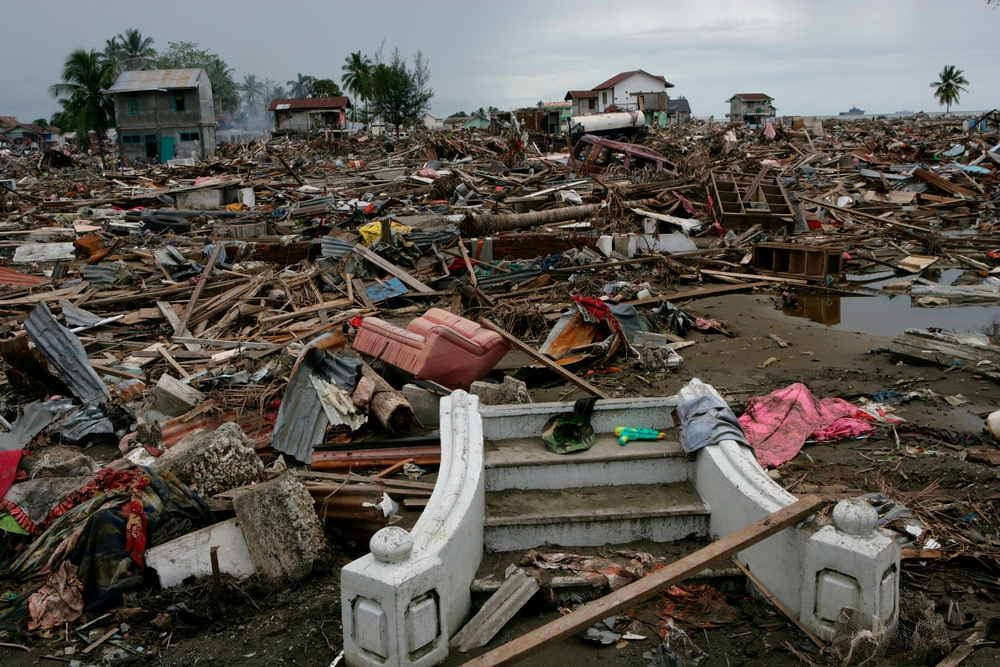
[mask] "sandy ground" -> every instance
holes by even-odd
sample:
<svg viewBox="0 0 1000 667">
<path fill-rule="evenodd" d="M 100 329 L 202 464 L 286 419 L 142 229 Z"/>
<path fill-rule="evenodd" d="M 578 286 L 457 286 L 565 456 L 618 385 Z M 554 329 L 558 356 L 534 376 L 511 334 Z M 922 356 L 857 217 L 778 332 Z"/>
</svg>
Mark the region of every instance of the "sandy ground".
<svg viewBox="0 0 1000 667">
<path fill-rule="evenodd" d="M 899 417 L 937 428 L 982 433 L 983 415 L 997 408 L 998 386 L 976 378 L 972 369 L 946 374 L 943 369 L 901 365 L 870 351 L 888 347 L 890 337 L 834 329 L 777 311 L 766 295 L 732 295 L 693 302 L 688 309 L 726 324 L 735 337 L 695 334 L 689 338 L 698 343 L 681 351 L 684 361 L 678 370 L 661 378 L 627 369 L 616 374 L 588 378 L 620 396 L 671 395 L 693 377 L 712 384 L 733 403 L 802 381 L 817 395 L 850 398 L 887 389 L 929 388 L 940 394 L 963 394 L 971 403 L 958 407 L 922 400 L 898 406 Z M 158 630 L 145 622 L 133 623 L 124 644 L 146 648 L 113 664 L 184 665 L 329 665 L 342 647 L 338 568 L 351 557 L 337 550 L 330 565 L 304 581 L 279 590 L 258 583 L 228 584 L 220 599 L 207 584 L 160 592 L 129 601 L 128 606 L 158 613 L 171 608 L 176 619 L 173 629 Z M 1000 488 L 993 468 L 947 456 L 907 456 L 891 464 L 875 463 L 865 451 L 888 447 L 885 441 L 813 446 L 781 469 L 782 476 L 807 485 L 877 491 L 886 481 L 905 491 L 918 491 L 937 481 L 943 489 L 972 486 L 981 491 L 997 492 Z M 692 641 L 709 655 L 705 665 L 733 667 L 801 664 L 783 642 L 823 664 L 806 639 L 773 608 L 735 589 L 726 593 L 742 619 L 738 624 L 691 632 Z M 998 581 L 992 562 L 984 560 L 970 570 L 968 563 L 912 563 L 904 567 L 903 586 L 925 590 L 937 600 L 955 600 L 979 622 L 1000 614 L 997 586 L 974 586 L 973 576 Z M 569 665 L 588 667 L 613 664 L 645 667 L 659 640 L 649 632 L 647 640 L 596 648 L 573 637 L 521 663 L 534 666 Z M 12 666 L 60 664 L 42 656 L 55 654 L 64 661 L 89 657 L 62 653 L 69 642 L 78 652 L 86 645 L 60 633 L 50 639 L 0 633 L 0 642 L 23 644 L 31 651 L 0 647 L 0 664 Z M 556 617 L 557 610 L 535 607 L 513 620 L 480 654 Z M 556 387 L 532 391 L 534 400 L 573 400 L 583 394 Z M 979 648 L 964 665 L 996 664 L 1000 657 L 996 647 Z M 444 665 L 459 666 L 468 656 L 452 655 Z M 791 344 L 782 349 L 770 333 Z M 949 627 L 957 638 L 960 629 Z M 93 655 L 100 662 L 100 648 Z"/>
</svg>

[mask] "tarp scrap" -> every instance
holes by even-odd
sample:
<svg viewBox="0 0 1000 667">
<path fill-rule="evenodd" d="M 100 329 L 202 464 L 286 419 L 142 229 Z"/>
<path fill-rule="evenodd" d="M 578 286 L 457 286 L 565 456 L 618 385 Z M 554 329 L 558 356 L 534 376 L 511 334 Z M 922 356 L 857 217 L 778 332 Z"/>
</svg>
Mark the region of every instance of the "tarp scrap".
<svg viewBox="0 0 1000 667">
<path fill-rule="evenodd" d="M 859 409 L 850 403 L 838 398 L 817 399 L 804 384 L 795 383 L 787 387 L 773 392 L 765 396 L 752 397 L 747 401 L 744 414 L 739 419 L 747 439 L 754 448 L 759 463 L 765 467 L 775 467 L 794 458 L 809 437 L 819 440 L 833 440 L 870 432 L 875 429 L 867 420 L 855 418 Z"/>
</svg>

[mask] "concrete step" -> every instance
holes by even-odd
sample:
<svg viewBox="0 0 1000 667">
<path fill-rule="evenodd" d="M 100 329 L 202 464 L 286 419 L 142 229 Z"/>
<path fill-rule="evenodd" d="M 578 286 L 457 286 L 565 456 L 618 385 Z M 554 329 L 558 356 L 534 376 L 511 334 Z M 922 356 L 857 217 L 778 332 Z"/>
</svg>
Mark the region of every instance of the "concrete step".
<svg viewBox="0 0 1000 667">
<path fill-rule="evenodd" d="M 671 440 L 629 442 L 622 447 L 613 433 L 599 433 L 591 449 L 570 454 L 556 454 L 547 449 L 540 437 L 510 439 L 485 442 L 486 487 L 488 491 L 501 491 L 511 489 L 566 489 L 582 487 L 645 484 L 668 484 L 689 479 L 689 465 L 679 444 Z"/>
<path fill-rule="evenodd" d="M 672 542 L 691 536 L 707 536 L 709 527 L 709 512 L 690 481 L 669 484 L 637 484 L 559 489 L 488 491 L 486 495 L 486 516 L 484 524 L 484 543 L 487 551 L 509 551 L 533 548 L 548 544 L 570 544 L 584 546 L 596 546 L 612 543 L 622 544 L 646 539 L 656 542 Z"/>
</svg>

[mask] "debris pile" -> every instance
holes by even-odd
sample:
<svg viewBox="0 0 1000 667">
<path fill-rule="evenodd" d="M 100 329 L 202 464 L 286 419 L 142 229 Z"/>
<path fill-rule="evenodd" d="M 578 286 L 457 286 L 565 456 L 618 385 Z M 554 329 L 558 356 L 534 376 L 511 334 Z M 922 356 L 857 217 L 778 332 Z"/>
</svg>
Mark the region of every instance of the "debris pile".
<svg viewBox="0 0 1000 667">
<path fill-rule="evenodd" d="M 835 324 L 828 312 L 811 313 L 817 297 L 904 298 L 923 310 L 1000 304 L 1000 138 L 983 124 L 917 117 L 835 120 L 805 125 L 801 119 L 761 129 L 718 123 L 665 125 L 628 144 L 587 134 L 577 144 L 507 126 L 497 136 L 481 131 L 416 131 L 387 143 L 361 133 L 336 139 L 281 137 L 224 147 L 205 162 L 108 169 L 88 154 L 0 152 L 0 629 L 44 631 L 101 615 L 146 590 L 145 569 L 152 565 L 165 588 L 211 576 L 219 596 L 250 575 L 272 582 L 298 581 L 331 563 L 330 548 L 361 554 L 374 531 L 391 524 L 412 525 L 430 497 L 441 456 L 437 401 L 455 389 L 470 391 L 486 406 L 574 398 L 656 395 L 697 356 L 738 335 L 743 323 L 715 318 L 698 300 L 753 292 L 787 314 Z M 864 398 L 844 388 L 825 399 L 789 379 L 749 398 L 738 422 L 761 463 L 792 492 L 863 495 L 860 488 L 811 486 L 799 455 L 807 444 L 868 438 L 892 457 L 917 458 L 946 447 L 992 467 L 1000 462 L 993 439 L 904 422 L 891 416 L 895 399 L 956 407 L 969 399 L 909 385 Z M 888 473 L 874 466 L 878 479 L 865 497 L 897 533 L 911 563 L 977 557 L 1000 569 L 994 491 L 986 499 L 928 485 L 919 493 L 898 491 Z M 988 335 L 902 326 L 886 352 L 899 364 L 926 364 L 1000 383 L 1000 346 Z M 693 585 L 657 597 L 656 630 L 664 640 L 677 628 L 740 622 L 715 591 Z M 637 551 L 642 567 L 630 569 L 574 554 L 530 555 L 524 564 L 541 571 L 563 566 L 612 590 L 660 562 Z M 587 630 L 603 644 L 646 634 L 633 620 Z M 780 372 L 791 343 L 772 333 L 774 356 L 751 367 Z M 512 570 L 509 588 L 529 598 L 537 589 Z M 118 616 L 86 651 L 124 631 Z M 485 645 L 494 634 L 461 637 L 462 650 Z M 864 650 L 841 640 L 837 651 Z"/>
</svg>

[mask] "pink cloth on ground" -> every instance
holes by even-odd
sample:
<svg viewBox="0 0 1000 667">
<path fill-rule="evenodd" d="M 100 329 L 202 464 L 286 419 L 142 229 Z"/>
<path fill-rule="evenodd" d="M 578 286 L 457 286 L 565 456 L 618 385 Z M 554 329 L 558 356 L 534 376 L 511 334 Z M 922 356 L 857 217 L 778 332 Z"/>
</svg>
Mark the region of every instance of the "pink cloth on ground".
<svg viewBox="0 0 1000 667">
<path fill-rule="evenodd" d="M 836 398 L 817 399 L 804 384 L 795 383 L 785 388 L 775 391 L 765 396 L 753 397 L 747 401 L 744 414 L 739 418 L 748 441 L 754 448 L 759 463 L 764 467 L 775 467 L 794 458 L 810 436 L 818 440 L 832 441 L 869 432 L 875 429 L 868 421 L 854 418 L 858 408 L 849 402 Z"/>
</svg>

